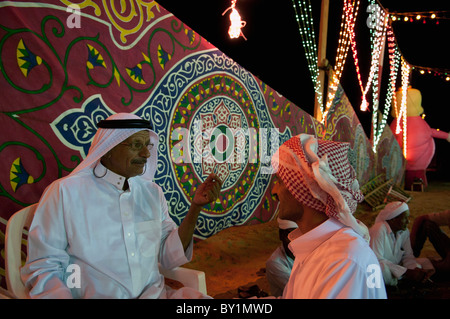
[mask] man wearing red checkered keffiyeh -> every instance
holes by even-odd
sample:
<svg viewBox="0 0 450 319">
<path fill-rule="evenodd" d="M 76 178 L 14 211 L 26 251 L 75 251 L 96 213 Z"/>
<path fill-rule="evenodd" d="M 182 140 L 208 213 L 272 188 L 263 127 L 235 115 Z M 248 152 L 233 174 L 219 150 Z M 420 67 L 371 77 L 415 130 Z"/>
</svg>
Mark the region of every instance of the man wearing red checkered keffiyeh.
<svg viewBox="0 0 450 319">
<path fill-rule="evenodd" d="M 369 236 L 367 227 L 353 216 L 357 206 L 363 199 L 354 170 L 350 164 L 347 156 L 349 144 L 332 141 L 318 140 L 311 135 L 301 134 L 286 141 L 272 157 L 272 166 L 276 172 L 278 180 L 271 193 L 279 200 L 278 212 L 279 218 L 297 222 L 298 228 L 290 234 L 291 243 L 289 247 L 296 257 L 290 279 L 283 293 L 283 298 L 387 298 L 378 260 L 368 244 Z"/>
</svg>

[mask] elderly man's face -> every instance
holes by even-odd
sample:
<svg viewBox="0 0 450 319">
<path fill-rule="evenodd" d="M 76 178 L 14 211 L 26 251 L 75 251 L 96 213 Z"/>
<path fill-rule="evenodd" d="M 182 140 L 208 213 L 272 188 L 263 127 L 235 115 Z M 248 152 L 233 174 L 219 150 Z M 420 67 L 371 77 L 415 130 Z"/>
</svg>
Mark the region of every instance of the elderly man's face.
<svg viewBox="0 0 450 319">
<path fill-rule="evenodd" d="M 392 219 L 387 221 L 391 228 L 391 229 L 394 233 L 401 230 L 406 230 L 409 223 L 409 210 L 406 210 L 406 211 L 396 217 Z"/>
<path fill-rule="evenodd" d="M 276 177 L 275 184 L 272 189 L 272 195 L 275 199 L 279 201 L 278 210 L 279 211 L 278 215 L 280 219 L 290 220 L 295 222 L 301 219 L 304 210 L 302 204 L 298 201 L 295 198 L 286 187 L 281 178 Z"/>
<path fill-rule="evenodd" d="M 116 173 L 127 178 L 139 175 L 143 173 L 147 160 L 150 156 L 150 152 L 147 147 L 150 143 L 150 133 L 144 130 L 136 133 L 131 136 L 123 142 L 114 147 L 111 151 L 106 154 L 102 160 L 102 164 L 107 168 Z M 137 149 L 141 146 L 143 146 L 140 151 Z"/>
</svg>

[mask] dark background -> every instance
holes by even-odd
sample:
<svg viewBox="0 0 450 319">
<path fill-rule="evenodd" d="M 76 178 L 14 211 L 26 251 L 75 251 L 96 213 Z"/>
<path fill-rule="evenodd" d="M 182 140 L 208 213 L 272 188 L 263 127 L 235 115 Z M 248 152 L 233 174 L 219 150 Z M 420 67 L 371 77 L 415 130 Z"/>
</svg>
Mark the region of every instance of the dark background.
<svg viewBox="0 0 450 319">
<path fill-rule="evenodd" d="M 237 0 L 236 7 L 246 25 L 242 30 L 246 38 L 230 39 L 228 35 L 229 19 L 230 10 L 222 17 L 222 13 L 231 6 L 231 0 L 191 0 L 187 1 L 159 0 L 157 2 L 231 58 L 295 104 L 310 114 L 314 115 L 314 91 L 296 18 L 292 0 Z M 446 12 L 447 19 L 440 19 L 438 24 L 434 21 L 393 22 L 393 27 L 397 43 L 404 58 L 412 65 L 450 70 L 450 13 Z M 433 128 L 450 132 L 450 103 L 447 97 L 450 90 L 450 82 L 439 76 L 426 74 L 422 75 L 417 71 L 412 71 L 411 80 L 412 86 L 420 90 L 422 94 L 422 105 L 425 111 L 427 123 Z M 361 95 L 351 50 L 349 50 L 342 75 L 341 83 L 361 122 L 369 138 L 371 128 L 371 112 L 360 112 Z M 366 22 L 370 14 L 366 12 L 368 0 L 361 0 L 355 28 L 359 62 L 363 84 L 367 81 L 370 65 L 370 32 Z M 390 12 L 450 11 L 450 1 L 446 0 L 407 1 L 403 0 L 380 0 L 381 5 Z M 430 165 L 429 179 L 450 181 L 450 143 L 444 140 L 435 139 L 436 147 L 435 157 Z M 343 0 L 330 0 L 327 45 L 327 58 L 334 66 L 343 5 Z M 389 72 L 388 55 L 385 51 L 385 57 L 380 102 L 380 109 L 384 109 L 384 95 L 386 91 Z M 311 0 L 316 40 L 318 40 L 321 0 Z M 401 86 L 401 76 L 397 77 L 397 86 Z M 371 105 L 371 90 L 367 99 Z M 388 124 L 393 120 L 389 117 Z"/>
</svg>

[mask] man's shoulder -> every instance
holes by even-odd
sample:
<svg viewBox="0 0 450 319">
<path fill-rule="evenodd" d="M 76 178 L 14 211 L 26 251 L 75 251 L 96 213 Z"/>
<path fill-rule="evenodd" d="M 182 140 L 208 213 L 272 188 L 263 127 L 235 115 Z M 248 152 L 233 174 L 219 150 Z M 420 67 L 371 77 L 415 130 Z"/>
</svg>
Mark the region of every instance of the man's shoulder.
<svg viewBox="0 0 450 319">
<path fill-rule="evenodd" d="M 69 187 L 67 186 L 73 187 L 78 184 L 86 186 L 87 183 L 92 180 L 93 175 L 88 172 L 84 171 L 85 172 L 80 172 L 72 175 L 68 175 L 59 179 L 55 180 L 53 183 L 61 187 Z"/>
<path fill-rule="evenodd" d="M 326 248 L 329 254 L 334 256 L 335 258 L 340 259 L 340 258 L 348 260 L 350 262 L 363 263 L 367 260 L 375 257 L 367 241 L 357 234 L 350 228 L 346 227 L 337 232 L 330 240 Z"/>
<path fill-rule="evenodd" d="M 64 176 L 53 181 L 48 185 L 48 188 L 55 188 L 66 187 L 69 185 L 73 186 L 71 185 L 78 183 L 82 183 L 86 181 L 87 175 L 85 174 L 81 174 L 77 174 Z"/>
<path fill-rule="evenodd" d="M 354 248 L 368 246 L 368 243 L 359 235 L 352 229 L 349 227 L 345 227 L 336 233 L 331 239 L 333 241 L 332 245 L 336 245 L 338 247 L 343 246 L 356 247 Z"/>
<path fill-rule="evenodd" d="M 378 221 L 380 222 L 376 222 L 369 230 L 370 235 L 371 237 L 376 236 L 382 234 L 384 234 L 388 232 L 388 228 L 386 222 L 382 221 Z"/>
</svg>

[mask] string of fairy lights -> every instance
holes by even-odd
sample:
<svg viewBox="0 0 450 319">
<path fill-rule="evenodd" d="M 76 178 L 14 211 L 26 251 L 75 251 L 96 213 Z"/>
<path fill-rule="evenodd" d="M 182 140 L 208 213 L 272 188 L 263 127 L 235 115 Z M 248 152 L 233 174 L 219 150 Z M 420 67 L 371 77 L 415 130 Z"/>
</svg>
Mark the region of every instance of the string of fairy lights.
<svg viewBox="0 0 450 319">
<path fill-rule="evenodd" d="M 390 12 L 390 17 L 393 22 L 419 22 L 424 24 L 429 23 L 439 24 L 443 20 L 450 20 L 446 15 L 450 13 L 450 11 L 442 11 L 438 12 L 432 11 L 423 11 L 419 12 Z"/>
<path fill-rule="evenodd" d="M 304 48 L 309 70 L 318 102 L 318 104 L 322 106 L 321 112 L 323 112 L 323 100 L 320 81 L 318 81 L 319 72 L 318 61 L 318 51 L 315 36 L 313 21 L 312 9 L 310 0 L 298 1 L 292 0 L 296 20 L 298 24 L 302 42 Z"/>
<path fill-rule="evenodd" d="M 372 146 L 375 153 L 376 151 L 376 147 L 386 124 L 386 121 L 381 120 L 378 124 L 379 96 L 379 79 L 378 79 L 380 68 L 380 58 L 382 55 L 382 51 L 384 48 L 384 41 L 387 33 L 388 25 L 388 16 L 384 11 L 375 6 L 375 0 L 368 2 L 376 9 L 375 14 L 376 18 L 374 28 L 371 28 L 371 36 L 372 60 L 368 83 L 366 89 L 372 86 L 372 123 L 373 141 Z M 369 108 L 368 105 L 361 104 L 361 110 L 365 111 Z"/>
<path fill-rule="evenodd" d="M 399 50 L 395 41 L 395 37 L 391 25 L 388 25 L 387 30 L 388 51 L 389 55 L 389 66 L 390 70 L 389 79 L 389 83 L 386 95 L 385 102 L 384 111 L 382 117 L 381 122 L 376 131 L 374 128 L 374 145 L 377 146 L 380 139 L 386 124 L 391 104 L 394 108 L 395 112 L 397 112 L 397 103 L 395 94 L 396 88 L 397 76 L 401 59 L 401 55 Z M 406 147 L 404 150 L 404 154 L 406 157 Z M 398 113 L 397 116 L 398 119 Z"/>
<path fill-rule="evenodd" d="M 361 103 L 360 110 L 365 111 L 371 109 L 372 113 L 372 147 L 375 152 L 385 127 L 391 106 L 397 111 L 397 103 L 401 103 L 397 116 L 397 131 L 403 133 L 403 153 L 406 159 L 406 134 L 407 130 L 406 123 L 406 92 L 409 85 L 409 79 L 412 71 L 417 71 L 421 74 L 432 74 L 450 82 L 450 70 L 411 65 L 403 57 L 398 47 L 392 27 L 392 23 L 431 23 L 438 24 L 444 20 L 449 20 L 447 11 L 407 12 L 388 12 L 375 0 L 370 0 L 366 12 L 371 12 L 367 23 L 371 31 L 371 63 L 369 75 L 364 86 L 360 70 L 355 35 L 355 24 L 360 6 L 360 0 L 344 0 L 335 64 L 330 77 L 326 106 L 321 103 L 322 121 L 326 119 L 340 81 L 349 49 L 351 48 L 358 81 L 361 91 Z M 317 49 L 313 25 L 313 18 L 310 0 L 292 0 L 295 14 L 297 21 L 314 88 L 318 93 L 321 84 L 318 80 L 318 72 Z M 380 86 L 379 76 L 380 64 L 387 40 L 389 59 L 389 81 L 384 103 L 383 112 L 379 112 Z M 401 87 L 402 97 L 401 101 L 397 101 L 395 95 L 397 80 L 399 73 L 401 74 Z M 367 96 L 371 88 L 372 94 L 372 101 L 370 106 Z"/>
<path fill-rule="evenodd" d="M 344 7 L 341 21 L 337 52 L 336 59 L 329 87 L 327 100 L 326 107 L 323 113 L 323 119 L 326 119 L 327 115 L 332 103 L 340 81 L 348 52 L 351 42 L 351 33 L 354 39 L 354 28 L 355 24 L 360 1 L 344 0 Z"/>
<path fill-rule="evenodd" d="M 401 107 L 399 116 L 397 118 L 397 129 L 401 120 L 403 120 L 403 125 L 402 129 L 403 133 L 403 154 L 406 159 L 407 157 L 407 137 L 406 139 L 407 133 L 407 111 L 406 106 L 407 91 L 409 83 L 410 67 L 406 61 L 402 56 L 401 72 L 402 82 L 401 93 L 402 91 Z M 399 134 L 400 132 L 396 133 Z"/>
<path fill-rule="evenodd" d="M 299 28 L 300 35 L 312 81 L 322 116 L 322 122 L 326 120 L 328 112 L 334 99 L 342 74 L 349 49 L 351 48 L 358 81 L 361 91 L 361 104 L 360 108 L 363 112 L 372 109 L 372 146 L 375 153 L 384 130 L 391 106 L 395 109 L 397 121 L 396 126 L 396 134 L 403 134 L 403 153 L 406 159 L 406 134 L 407 130 L 406 123 L 407 112 L 406 107 L 406 94 L 409 84 L 410 73 L 417 70 L 420 74 L 432 74 L 440 77 L 450 82 L 450 70 L 411 65 L 403 57 L 398 47 L 392 27 L 392 23 L 433 23 L 437 25 L 444 20 L 450 20 L 448 16 L 450 11 L 396 12 L 387 12 L 377 0 L 369 0 L 366 12 L 370 13 L 366 23 L 370 30 L 371 54 L 371 65 L 366 84 L 363 84 L 359 64 L 355 30 L 356 20 L 360 6 L 360 0 L 343 0 L 343 7 L 336 58 L 333 70 L 331 70 L 326 104 L 324 107 L 321 85 L 319 77 L 318 51 L 314 28 L 311 0 L 292 0 L 295 15 Z M 387 39 L 390 74 L 382 115 L 379 109 L 380 87 L 380 62 L 383 56 Z M 223 14 L 231 9 L 229 34 L 231 38 L 245 37 L 241 30 L 246 23 L 242 21 L 236 7 L 237 0 L 231 0 L 231 5 Z M 401 101 L 397 101 L 395 93 L 397 78 L 401 72 Z M 371 108 L 367 98 L 370 88 L 372 92 L 372 99 Z"/>
</svg>

